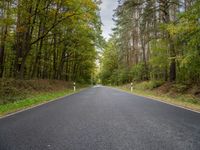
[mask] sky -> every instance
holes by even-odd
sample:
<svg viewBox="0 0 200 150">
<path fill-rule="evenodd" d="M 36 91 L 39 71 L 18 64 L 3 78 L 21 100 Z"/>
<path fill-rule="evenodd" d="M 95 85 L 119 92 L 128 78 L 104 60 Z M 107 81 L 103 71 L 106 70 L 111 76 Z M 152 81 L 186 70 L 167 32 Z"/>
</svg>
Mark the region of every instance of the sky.
<svg viewBox="0 0 200 150">
<path fill-rule="evenodd" d="M 114 23 L 112 19 L 112 17 L 114 13 L 114 11 L 113 10 L 117 8 L 118 3 L 117 0 L 102 0 L 101 9 L 101 17 L 103 25 L 102 30 L 103 28 L 103 36 L 107 39 L 109 39 L 110 36 L 109 36 L 112 32 L 112 28 L 114 27 Z"/>
</svg>

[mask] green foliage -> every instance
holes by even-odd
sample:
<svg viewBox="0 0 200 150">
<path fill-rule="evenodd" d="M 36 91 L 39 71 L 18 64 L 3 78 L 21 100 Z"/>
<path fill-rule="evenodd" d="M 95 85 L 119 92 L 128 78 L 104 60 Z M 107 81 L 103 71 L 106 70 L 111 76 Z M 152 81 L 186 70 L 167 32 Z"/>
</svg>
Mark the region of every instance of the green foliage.
<svg viewBox="0 0 200 150">
<path fill-rule="evenodd" d="M 23 80 L 5 79 L 1 79 L 0 82 L 0 104 L 4 104 L 22 100 L 38 93 L 45 92 L 61 91 L 62 90 L 71 88 L 72 90 L 72 85 L 71 85 L 68 83 L 63 81 L 43 80 Z"/>
<path fill-rule="evenodd" d="M 2 16 L 0 20 L 0 49 L 5 49 L 0 55 L 0 77 L 9 78 L 32 79 L 32 78 L 57 79 L 72 81 L 90 82 L 91 77 L 95 70 L 96 66 L 96 59 L 97 53 L 96 48 L 101 46 L 103 39 L 101 35 L 101 22 L 99 14 L 99 5 L 98 1 L 88 0 L 54 0 L 50 1 L 26 0 L 15 1 L 11 0 L 8 1 L 4 0 L 0 2 L 0 10 Z"/>
<path fill-rule="evenodd" d="M 150 63 L 153 68 L 155 68 L 162 69 L 166 67 L 166 66 L 169 62 L 169 60 L 165 58 L 169 57 L 168 56 L 167 49 L 168 51 L 168 44 L 166 40 L 159 39 L 157 40 L 151 41 L 151 52 L 152 50 L 151 56 Z"/>
<path fill-rule="evenodd" d="M 101 69 L 100 77 L 102 81 L 103 84 L 113 84 L 118 82 L 118 55 L 117 50 L 115 46 L 114 41 L 110 40 L 107 44 L 105 50 L 104 50 L 101 62 L 102 67 L 101 65 L 102 71 Z"/>
<path fill-rule="evenodd" d="M 163 78 L 166 74 L 167 68 L 169 67 L 170 59 L 168 59 L 168 43 L 167 41 L 162 39 L 158 39 L 158 40 L 151 41 L 150 46 L 151 44 L 151 56 L 149 61 L 150 67 L 151 65 L 151 70 L 150 75 L 151 73 L 151 79 L 163 79 Z"/>
<path fill-rule="evenodd" d="M 142 81 L 144 78 L 144 74 L 143 74 L 145 70 L 145 68 L 144 63 L 140 63 L 135 65 L 131 68 L 130 74 L 132 79 L 132 80 L 137 81 Z"/>
<path fill-rule="evenodd" d="M 64 96 L 68 94 L 73 93 L 73 91 L 71 90 L 64 90 L 62 91 L 56 91 L 49 93 L 36 93 L 34 97 L 28 98 L 23 99 L 19 101 L 15 101 L 14 103 L 9 103 L 2 105 L 0 103 L 0 116 L 6 114 L 20 110 L 31 107 L 32 106 L 47 102 L 51 100 L 53 100 L 62 96 Z"/>
<path fill-rule="evenodd" d="M 199 45 L 200 37 L 200 2 L 199 0 L 192 2 L 187 1 L 174 3 L 171 0 L 167 1 L 160 1 L 159 6 L 157 6 L 156 1 L 150 0 L 144 0 L 140 2 L 133 0 L 124 0 L 116 10 L 114 16 L 115 18 L 116 26 L 113 30 L 114 32 L 111 38 L 113 42 L 115 50 L 110 54 L 103 54 L 104 58 L 102 62 L 102 74 L 101 78 L 103 83 L 116 84 L 121 84 L 133 81 L 160 80 L 169 81 L 184 84 L 200 84 L 200 43 Z M 158 13 L 161 16 L 156 17 Z M 111 60 L 119 60 L 113 62 Z M 111 63 L 113 67 L 109 67 Z M 182 8 L 183 5 L 186 8 Z"/>
<path fill-rule="evenodd" d="M 123 68 L 125 69 L 121 69 L 119 73 L 119 84 L 123 84 L 128 82 L 129 72 L 127 68 Z"/>
<path fill-rule="evenodd" d="M 190 83 L 196 83 L 200 82 L 200 54 L 200 48 L 199 44 L 200 36 L 200 29 L 199 20 L 200 14 L 199 16 L 200 8 L 200 1 L 196 1 L 196 3 L 187 11 L 181 14 L 179 22 L 177 24 L 173 25 L 173 27 L 176 32 L 173 33 L 173 35 L 177 40 L 177 45 L 184 51 L 181 53 L 179 53 L 179 60 L 178 58 L 179 63 L 178 78 L 177 80 L 180 82 L 186 81 Z M 169 28 L 170 34 L 171 32 Z"/>
</svg>

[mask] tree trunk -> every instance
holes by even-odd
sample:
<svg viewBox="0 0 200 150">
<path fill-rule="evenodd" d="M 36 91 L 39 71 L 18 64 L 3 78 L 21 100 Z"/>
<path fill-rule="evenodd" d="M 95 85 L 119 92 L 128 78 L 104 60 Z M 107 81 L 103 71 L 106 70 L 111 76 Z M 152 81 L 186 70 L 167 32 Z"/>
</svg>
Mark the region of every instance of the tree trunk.
<svg viewBox="0 0 200 150">
<path fill-rule="evenodd" d="M 5 29 L 3 26 L 2 29 L 2 33 L 3 33 L 1 41 L 0 50 L 0 78 L 4 77 L 3 76 L 4 68 L 4 60 L 5 46 L 6 39 L 7 33 L 8 28 L 6 24 Z"/>
<path fill-rule="evenodd" d="M 176 56 L 174 44 L 172 40 L 171 41 L 171 37 L 169 40 L 170 44 L 169 42 L 170 46 L 169 44 L 170 50 L 170 61 L 171 59 L 170 66 L 170 81 L 172 82 L 176 80 Z"/>
<path fill-rule="evenodd" d="M 166 33 L 167 38 L 169 43 L 169 47 L 170 63 L 170 71 L 169 76 L 170 82 L 172 82 L 176 80 L 176 57 L 175 48 L 172 37 L 168 34 L 170 33 Z M 167 24 L 170 23 L 170 9 L 169 11 L 170 7 L 170 1 L 160 0 L 161 5 L 160 5 L 162 13 L 163 13 L 163 22 Z"/>
<path fill-rule="evenodd" d="M 6 24 L 7 25 L 3 25 L 1 30 L 1 34 L 0 49 L 0 78 L 4 77 L 3 76 L 4 70 L 4 63 L 5 47 L 6 39 L 8 32 L 8 25 Z M 2 4 L 4 7 L 1 11 L 2 11 L 2 17 L 3 19 L 7 19 L 9 17 L 8 10 L 10 6 L 10 3 L 8 2 L 3 1 Z"/>
</svg>

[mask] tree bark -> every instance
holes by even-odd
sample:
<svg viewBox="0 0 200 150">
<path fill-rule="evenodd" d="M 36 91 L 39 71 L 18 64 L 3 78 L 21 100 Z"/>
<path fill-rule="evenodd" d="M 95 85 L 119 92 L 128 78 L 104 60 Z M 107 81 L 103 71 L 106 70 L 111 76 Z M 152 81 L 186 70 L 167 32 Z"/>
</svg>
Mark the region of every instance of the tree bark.
<svg viewBox="0 0 200 150">
<path fill-rule="evenodd" d="M 7 25 L 3 25 L 1 31 L 1 33 L 2 37 L 1 35 L 0 48 L 0 78 L 4 77 L 3 76 L 4 70 L 4 61 L 5 49 L 5 45 L 7 37 L 8 31 L 8 25 L 6 24 Z M 7 19 L 9 17 L 8 12 L 7 12 L 10 6 L 9 2 L 6 3 L 4 0 L 2 3 L 5 8 L 6 9 L 2 9 L 2 18 Z"/>
</svg>

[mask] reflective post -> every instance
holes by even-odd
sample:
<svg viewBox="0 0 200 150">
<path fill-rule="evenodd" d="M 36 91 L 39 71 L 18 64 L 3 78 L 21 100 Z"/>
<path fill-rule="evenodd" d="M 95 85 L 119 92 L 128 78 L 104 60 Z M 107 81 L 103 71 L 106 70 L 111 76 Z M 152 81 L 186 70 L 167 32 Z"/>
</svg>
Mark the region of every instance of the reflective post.
<svg viewBox="0 0 200 150">
<path fill-rule="evenodd" d="M 133 83 L 131 81 L 131 92 L 133 92 Z"/>
<path fill-rule="evenodd" d="M 74 91 L 76 91 L 76 83 L 74 81 Z"/>
</svg>

